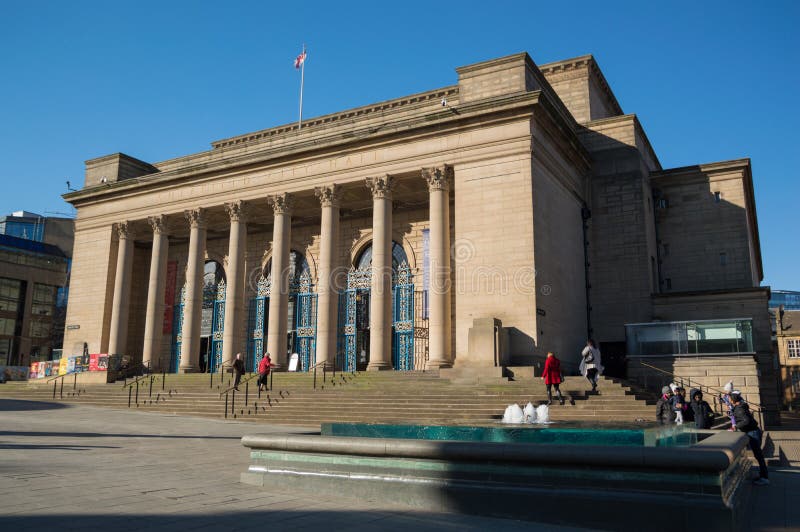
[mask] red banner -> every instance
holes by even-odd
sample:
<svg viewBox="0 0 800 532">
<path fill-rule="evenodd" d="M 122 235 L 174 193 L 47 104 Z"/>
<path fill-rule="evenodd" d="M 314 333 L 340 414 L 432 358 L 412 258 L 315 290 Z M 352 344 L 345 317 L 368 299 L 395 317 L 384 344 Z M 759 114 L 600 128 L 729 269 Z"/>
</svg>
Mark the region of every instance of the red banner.
<svg viewBox="0 0 800 532">
<path fill-rule="evenodd" d="M 171 334 L 173 327 L 174 305 L 176 290 L 177 268 L 177 261 L 169 261 L 167 265 L 167 275 L 165 289 L 165 305 L 163 325 L 163 334 Z"/>
</svg>

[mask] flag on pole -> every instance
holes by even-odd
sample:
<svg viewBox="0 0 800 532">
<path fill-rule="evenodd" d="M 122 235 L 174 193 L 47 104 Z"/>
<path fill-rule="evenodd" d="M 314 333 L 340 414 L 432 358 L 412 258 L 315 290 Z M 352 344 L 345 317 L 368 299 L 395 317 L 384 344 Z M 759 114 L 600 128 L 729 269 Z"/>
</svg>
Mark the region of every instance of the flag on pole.
<svg viewBox="0 0 800 532">
<path fill-rule="evenodd" d="M 307 55 L 305 49 L 301 54 L 297 56 L 294 62 L 294 66 L 296 69 L 300 69 L 303 64 L 305 60 Z"/>
</svg>

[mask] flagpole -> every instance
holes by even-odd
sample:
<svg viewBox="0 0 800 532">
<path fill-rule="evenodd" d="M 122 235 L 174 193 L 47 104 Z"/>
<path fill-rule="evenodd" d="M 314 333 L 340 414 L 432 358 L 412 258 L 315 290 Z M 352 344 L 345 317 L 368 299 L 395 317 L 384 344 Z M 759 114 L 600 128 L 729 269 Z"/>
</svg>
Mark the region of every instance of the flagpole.
<svg viewBox="0 0 800 532">
<path fill-rule="evenodd" d="M 302 129 L 301 128 L 302 120 L 303 96 L 304 76 L 305 57 L 304 57 L 303 61 L 301 65 L 301 82 L 299 104 L 299 111 L 298 130 Z M 305 56 L 305 51 L 305 45 L 303 45 L 303 50 L 302 55 Z"/>
</svg>

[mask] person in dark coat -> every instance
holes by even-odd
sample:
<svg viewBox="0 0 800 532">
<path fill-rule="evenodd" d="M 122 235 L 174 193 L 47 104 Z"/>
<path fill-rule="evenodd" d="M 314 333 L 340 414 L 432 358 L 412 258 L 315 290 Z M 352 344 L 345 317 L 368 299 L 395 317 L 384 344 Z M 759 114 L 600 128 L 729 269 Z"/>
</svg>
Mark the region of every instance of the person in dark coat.
<svg viewBox="0 0 800 532">
<path fill-rule="evenodd" d="M 734 391 L 730 396 L 733 404 L 733 415 L 735 419 L 737 429 L 743 432 L 747 435 L 750 448 L 759 465 L 759 477 L 752 484 L 760 486 L 769 485 L 767 466 L 761 447 L 762 433 L 746 402 L 744 402 L 740 394 Z"/>
<path fill-rule="evenodd" d="M 242 376 L 245 372 L 245 367 L 244 362 L 241 358 L 241 353 L 237 353 L 234 361 L 232 366 L 235 377 L 234 386 L 234 390 L 238 391 L 238 386 L 240 382 Z"/>
<path fill-rule="evenodd" d="M 664 386 L 662 389 L 662 396 L 658 401 L 656 407 L 656 419 L 659 424 L 664 425 L 670 425 L 674 423 L 675 415 L 674 409 L 672 408 L 671 399 L 672 392 L 669 386 Z"/>
<path fill-rule="evenodd" d="M 693 413 L 696 428 L 701 429 L 710 429 L 714 415 L 708 402 L 704 401 L 702 391 L 698 389 L 692 389 L 690 393 L 691 398 L 689 411 Z"/>
<path fill-rule="evenodd" d="M 557 396 L 561 405 L 564 405 L 565 400 L 560 391 L 559 386 L 563 379 L 561 372 L 559 359 L 555 356 L 553 352 L 548 352 L 544 367 L 542 378 L 547 387 L 548 405 L 550 405 L 552 401 L 551 387 L 555 388 Z"/>
</svg>

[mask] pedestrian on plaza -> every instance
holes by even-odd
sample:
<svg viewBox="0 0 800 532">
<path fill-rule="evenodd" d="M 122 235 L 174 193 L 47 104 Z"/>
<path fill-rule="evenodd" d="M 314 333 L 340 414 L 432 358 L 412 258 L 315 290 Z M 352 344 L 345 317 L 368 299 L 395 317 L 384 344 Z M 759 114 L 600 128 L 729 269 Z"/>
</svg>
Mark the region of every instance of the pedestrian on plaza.
<svg viewBox="0 0 800 532">
<path fill-rule="evenodd" d="M 721 402 L 725 407 L 726 411 L 731 423 L 731 427 L 727 430 L 731 431 L 735 431 L 737 427 L 735 418 L 733 414 L 733 410 L 734 406 L 731 399 L 731 395 L 733 391 L 733 381 L 730 381 L 724 385 L 723 392 L 724 392 L 720 397 Z"/>
<path fill-rule="evenodd" d="M 258 370 L 259 376 L 258 380 L 259 392 L 268 387 L 268 379 L 269 375 L 272 366 L 270 354 L 266 353 L 262 358 L 259 363 Z"/>
<path fill-rule="evenodd" d="M 676 386 L 673 391 L 673 395 L 670 400 L 670 405 L 674 412 L 675 422 L 678 425 L 682 425 L 684 421 L 684 413 L 686 406 L 684 398 L 685 391 L 681 386 Z"/>
<path fill-rule="evenodd" d="M 762 437 L 762 432 L 758 425 L 747 404 L 742 398 L 739 392 L 734 391 L 730 394 L 730 398 L 733 404 L 733 414 L 735 418 L 737 429 L 747 435 L 750 448 L 759 465 L 759 478 L 754 481 L 753 484 L 759 486 L 769 485 L 767 466 L 761 447 Z"/>
<path fill-rule="evenodd" d="M 691 401 L 689 410 L 693 413 L 696 429 L 710 429 L 714 416 L 713 412 L 708 402 L 704 401 L 702 391 L 698 389 L 691 389 L 690 394 Z"/>
<path fill-rule="evenodd" d="M 244 362 L 241 358 L 241 353 L 237 353 L 234 361 L 232 366 L 235 377 L 234 386 L 234 390 L 239 391 L 238 386 L 240 382 L 242 376 L 245 372 L 245 367 Z"/>
<path fill-rule="evenodd" d="M 563 382 L 563 378 L 560 366 L 560 360 L 555 356 L 553 352 L 548 352 L 544 367 L 542 378 L 547 388 L 548 404 L 549 406 L 552 402 L 551 386 L 555 388 L 557 396 L 561 405 L 564 405 L 565 400 L 560 391 L 560 383 Z"/>
<path fill-rule="evenodd" d="M 600 351 L 596 346 L 595 341 L 590 338 L 581 353 L 582 359 L 580 365 L 580 370 L 584 377 L 592 384 L 592 391 L 596 391 L 599 375 L 602 374 L 603 368 L 601 364 L 601 355 Z"/>
<path fill-rule="evenodd" d="M 664 386 L 662 389 L 662 395 L 659 399 L 656 406 L 656 420 L 661 425 L 670 425 L 674 423 L 674 412 L 670 400 L 672 396 L 672 392 L 669 386 Z"/>
</svg>

